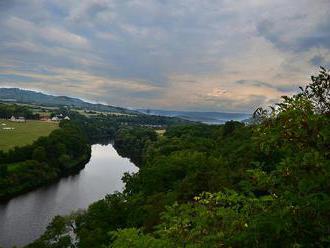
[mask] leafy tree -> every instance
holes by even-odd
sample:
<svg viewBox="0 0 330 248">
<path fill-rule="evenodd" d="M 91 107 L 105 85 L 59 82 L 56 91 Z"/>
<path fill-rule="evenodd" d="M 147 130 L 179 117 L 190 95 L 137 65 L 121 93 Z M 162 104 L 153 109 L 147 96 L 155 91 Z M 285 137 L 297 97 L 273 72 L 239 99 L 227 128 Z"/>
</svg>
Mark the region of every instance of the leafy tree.
<svg viewBox="0 0 330 248">
<path fill-rule="evenodd" d="M 150 235 L 144 235 L 140 230 L 133 228 L 129 228 L 131 229 L 125 229 L 114 232 L 110 232 L 110 234 L 115 241 L 114 242 L 109 248 L 170 248 L 175 247 L 169 241 L 165 240 L 156 239 Z"/>
<path fill-rule="evenodd" d="M 330 76 L 329 71 L 322 67 L 321 68 L 319 75 L 311 77 L 312 83 L 308 84 L 305 88 L 306 89 L 302 89 L 303 93 L 302 94 L 308 98 L 312 103 L 316 112 L 318 113 L 325 114 L 329 114 L 330 112 Z"/>
<path fill-rule="evenodd" d="M 7 199 L 20 193 L 51 182 L 62 175 L 71 173 L 79 169 L 89 160 L 91 151 L 84 134 L 75 124 L 66 123 L 60 126 L 62 127 L 54 131 L 47 137 L 42 137 L 35 141 L 32 145 L 28 145 L 23 147 L 16 147 L 5 153 L 3 151 L 0 155 L 0 183 L 2 187 L 0 187 L 0 200 Z"/>
<path fill-rule="evenodd" d="M 46 152 L 44 147 L 40 146 L 37 147 L 33 150 L 32 159 L 35 160 L 39 162 L 46 161 L 47 157 Z"/>
<path fill-rule="evenodd" d="M 135 129 L 121 129 L 116 138 L 117 148 L 121 154 L 137 159 L 141 163 L 139 172 L 133 175 L 125 174 L 124 179 L 126 186 L 124 192 L 108 196 L 104 199 L 93 204 L 84 212 L 73 218 L 77 226 L 74 232 L 78 238 L 77 246 L 82 248 L 93 247 L 234 247 L 330 247 L 329 233 L 330 207 L 330 130 L 328 73 L 323 68 L 319 75 L 312 78 L 312 82 L 301 93 L 291 96 L 284 96 L 282 101 L 269 109 L 258 109 L 255 114 L 256 123 L 248 126 L 234 122 L 218 126 L 196 125 L 170 126 L 163 137 L 156 136 L 152 130 Z M 43 242 L 54 240 L 50 235 Z"/>
</svg>

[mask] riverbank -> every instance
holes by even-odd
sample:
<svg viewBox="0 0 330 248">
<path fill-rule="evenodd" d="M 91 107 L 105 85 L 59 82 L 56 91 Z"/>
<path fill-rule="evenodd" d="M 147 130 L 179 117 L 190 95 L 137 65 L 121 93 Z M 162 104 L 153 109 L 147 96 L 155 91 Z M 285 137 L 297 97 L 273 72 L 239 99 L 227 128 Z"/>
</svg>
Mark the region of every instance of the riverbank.
<svg viewBox="0 0 330 248">
<path fill-rule="evenodd" d="M 55 177 L 51 178 L 44 178 L 44 180 L 42 180 L 36 181 L 36 184 L 27 186 L 23 186 L 15 188 L 11 188 L 9 192 L 5 195 L 0 195 L 0 203 L 5 203 L 14 198 L 32 191 L 44 186 L 50 185 L 59 181 L 60 179 L 74 175 L 80 172 L 90 160 L 91 155 L 90 153 L 84 155 L 74 163 L 74 165 L 67 171 L 63 172 L 60 174 L 53 173 L 49 175 L 51 176 L 56 175 Z"/>
<path fill-rule="evenodd" d="M 59 128 L 52 132 L 49 136 L 40 138 L 30 145 L 20 147 L 16 147 L 6 152 L 0 152 L 0 201 L 5 201 L 14 197 L 32 190 L 38 187 L 52 183 L 62 177 L 75 173 L 85 166 L 89 160 L 91 155 L 91 149 L 83 132 L 76 126 L 70 123 L 62 123 Z"/>
<path fill-rule="evenodd" d="M 112 144 L 95 144 L 91 146 L 91 157 L 89 161 L 82 170 L 69 176 L 63 177 L 49 185 L 43 186 L 14 198 L 7 202 L 0 204 L 0 247 L 6 248 L 10 248 L 14 246 L 21 247 L 31 242 L 45 232 L 47 226 L 56 215 L 67 215 L 79 209 L 85 209 L 92 203 L 105 197 L 105 195 L 113 193 L 117 191 L 122 191 L 124 184 L 121 179 L 125 172 L 133 173 L 138 171 L 138 168 L 126 158 L 119 156 Z"/>
</svg>

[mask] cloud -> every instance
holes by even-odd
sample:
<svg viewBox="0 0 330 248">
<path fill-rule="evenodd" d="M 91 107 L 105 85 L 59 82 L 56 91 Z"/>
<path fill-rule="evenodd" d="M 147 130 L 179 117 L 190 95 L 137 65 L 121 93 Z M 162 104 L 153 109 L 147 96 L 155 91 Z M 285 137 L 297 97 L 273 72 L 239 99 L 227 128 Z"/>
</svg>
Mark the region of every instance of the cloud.
<svg viewBox="0 0 330 248">
<path fill-rule="evenodd" d="M 285 85 L 278 85 L 270 83 L 260 81 L 256 80 L 239 80 L 235 82 L 236 84 L 245 85 L 255 86 L 261 88 L 267 88 L 274 89 L 280 92 L 286 93 L 290 93 L 295 91 L 297 90 L 297 86 L 291 84 Z"/>
<path fill-rule="evenodd" d="M 59 44 L 64 46 L 68 46 L 86 48 L 88 47 L 88 42 L 86 38 L 70 32 L 62 28 L 57 27 L 53 26 L 48 26 L 46 27 L 40 26 L 32 22 L 21 18 L 15 17 L 10 17 L 6 22 L 5 27 L 11 31 L 11 32 L 19 34 L 19 36 L 24 36 L 28 39 L 39 39 L 49 42 Z"/>
<path fill-rule="evenodd" d="M 329 56 L 327 59 L 325 56 L 320 55 L 316 55 L 312 57 L 309 61 L 313 66 L 322 66 L 328 68 L 330 68 L 330 60 Z"/>
<path fill-rule="evenodd" d="M 312 2 L 303 0 L 301 1 L 291 1 L 284 4 L 283 1 L 279 1 L 273 6 L 272 13 L 267 12 L 267 15 L 262 16 L 261 20 L 257 21 L 256 29 L 259 35 L 270 41 L 273 45 L 282 50 L 294 52 L 300 52 L 308 50 L 315 47 L 330 49 L 330 44 L 329 40 L 330 36 L 330 31 L 329 2 L 325 0 L 319 0 Z"/>
<path fill-rule="evenodd" d="M 319 65 L 330 66 L 330 37 L 329 14 L 330 8 L 328 0 L 280 0 L 276 1 L 242 0 L 237 1 L 219 0 L 192 1 L 188 0 L 132 0 L 128 1 L 98 0 L 32 0 L 30 1 L 0 1 L 0 86 L 18 86 L 49 91 L 55 93 L 64 93 L 118 105 L 137 107 L 227 111 L 244 111 L 251 112 L 258 105 L 268 105 L 284 94 L 290 94 L 308 81 L 310 74 L 315 73 Z"/>
</svg>

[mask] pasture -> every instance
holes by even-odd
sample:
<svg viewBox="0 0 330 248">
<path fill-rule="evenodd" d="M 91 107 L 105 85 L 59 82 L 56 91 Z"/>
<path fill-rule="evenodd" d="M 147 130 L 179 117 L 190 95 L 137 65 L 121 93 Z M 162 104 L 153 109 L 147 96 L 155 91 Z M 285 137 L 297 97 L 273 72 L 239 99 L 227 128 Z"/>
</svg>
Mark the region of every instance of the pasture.
<svg viewBox="0 0 330 248">
<path fill-rule="evenodd" d="M 58 123 L 50 122 L 46 122 L 34 120 L 28 120 L 25 122 L 13 122 L 6 120 L 0 119 L 0 150 L 6 151 L 16 146 L 22 146 L 26 145 L 31 144 L 37 139 L 42 136 L 47 136 L 54 130 L 58 127 Z"/>
</svg>

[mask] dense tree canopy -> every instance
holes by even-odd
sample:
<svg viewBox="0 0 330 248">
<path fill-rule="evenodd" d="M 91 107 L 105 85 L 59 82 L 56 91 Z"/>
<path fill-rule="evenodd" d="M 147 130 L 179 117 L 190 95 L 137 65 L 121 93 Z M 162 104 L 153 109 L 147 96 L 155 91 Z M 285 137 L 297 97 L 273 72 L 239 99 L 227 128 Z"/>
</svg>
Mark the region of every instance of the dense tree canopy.
<svg viewBox="0 0 330 248">
<path fill-rule="evenodd" d="M 164 136 L 155 137 L 151 130 L 141 131 L 126 130 L 119 133 L 117 139 L 117 149 L 122 153 L 138 157 L 141 162 L 140 171 L 132 175 L 126 174 L 123 178 L 126 184 L 124 192 L 111 195 L 93 204 L 85 211 L 68 216 L 55 218 L 45 234 L 37 241 L 27 247 L 78 247 L 83 248 L 96 247 L 111 247 L 115 248 L 132 247 L 290 247 L 330 247 L 329 223 L 330 217 L 330 130 L 329 101 L 329 73 L 322 69 L 319 75 L 312 78 L 312 82 L 300 93 L 291 97 L 283 97 L 283 101 L 269 110 L 259 109 L 255 112 L 255 123 L 247 126 L 233 121 L 221 126 L 189 125 L 168 128 Z"/>
<path fill-rule="evenodd" d="M 167 126 L 180 125 L 190 123 L 189 121 L 183 120 L 178 118 L 140 114 L 123 114 L 119 115 L 113 114 L 97 113 L 92 117 L 88 117 L 80 114 L 76 112 L 72 111 L 70 115 L 72 121 L 80 126 L 84 131 L 90 143 L 98 142 L 102 139 L 114 139 L 118 131 L 122 130 L 126 128 L 130 128 L 134 127 L 138 129 L 143 127 L 152 128 L 166 128 Z"/>
<path fill-rule="evenodd" d="M 8 119 L 12 117 L 10 116 L 20 117 L 24 117 L 30 119 L 37 119 L 39 118 L 39 114 L 34 114 L 28 107 L 20 105 L 14 104 L 6 104 L 0 103 L 0 118 Z"/>
<path fill-rule="evenodd" d="M 84 133 L 75 125 L 69 122 L 62 122 L 60 125 L 61 128 L 54 131 L 47 137 L 41 137 L 31 145 L 20 147 L 16 147 L 6 152 L 0 152 L 0 199 L 6 199 L 15 195 L 45 184 L 53 181 L 62 175 L 73 172 L 83 167 L 90 157 L 90 147 Z"/>
</svg>

